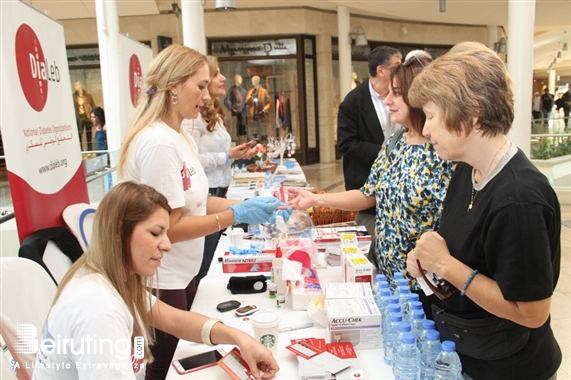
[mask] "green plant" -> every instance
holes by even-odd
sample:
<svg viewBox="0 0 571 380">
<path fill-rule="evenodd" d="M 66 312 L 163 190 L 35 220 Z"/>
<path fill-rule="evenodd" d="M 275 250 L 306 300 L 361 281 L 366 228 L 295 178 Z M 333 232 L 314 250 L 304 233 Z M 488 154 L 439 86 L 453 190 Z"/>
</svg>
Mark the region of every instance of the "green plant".
<svg viewBox="0 0 571 380">
<path fill-rule="evenodd" d="M 570 137 L 543 137 L 539 139 L 539 142 L 532 146 L 531 155 L 533 159 L 541 159 L 546 160 L 551 158 L 558 157 L 571 154 L 571 142 Z"/>
</svg>

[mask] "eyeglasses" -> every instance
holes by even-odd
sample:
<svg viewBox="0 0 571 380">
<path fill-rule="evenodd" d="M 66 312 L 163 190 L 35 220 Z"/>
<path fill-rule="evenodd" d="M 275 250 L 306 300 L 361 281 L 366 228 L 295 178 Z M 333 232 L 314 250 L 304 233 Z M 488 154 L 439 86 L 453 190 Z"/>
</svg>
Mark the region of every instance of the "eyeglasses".
<svg viewBox="0 0 571 380">
<path fill-rule="evenodd" d="M 439 279 L 435 286 L 432 281 L 426 277 L 425 272 L 422 267 L 419 260 L 417 259 L 417 265 L 426 283 L 435 295 L 442 301 L 446 300 L 452 296 L 457 290 L 454 286 L 444 279 Z M 414 243 L 407 237 L 405 237 L 406 240 L 412 251 L 415 247 Z"/>
<path fill-rule="evenodd" d="M 416 60 L 422 67 L 425 67 L 425 64 L 418 58 L 419 57 L 415 55 L 410 57 L 403 63 L 402 62 L 402 66 L 405 67 L 409 65 Z"/>
</svg>

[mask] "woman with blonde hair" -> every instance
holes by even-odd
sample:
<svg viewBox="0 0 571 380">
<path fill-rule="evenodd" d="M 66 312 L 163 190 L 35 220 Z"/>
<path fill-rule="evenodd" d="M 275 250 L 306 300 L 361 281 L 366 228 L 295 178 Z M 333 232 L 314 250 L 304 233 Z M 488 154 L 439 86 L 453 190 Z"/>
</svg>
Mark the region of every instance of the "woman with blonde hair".
<svg viewBox="0 0 571 380">
<path fill-rule="evenodd" d="M 197 117 L 203 104 L 210 99 L 208 88 L 210 78 L 206 58 L 195 50 L 179 45 L 171 45 L 156 56 L 145 77 L 146 84 L 123 144 L 118 167 L 119 176 L 124 179 L 152 186 L 167 198 L 172 209 L 168 237 L 173 244 L 172 253 L 164 258 L 163 264 L 158 270 L 158 283 L 155 289 L 160 289 L 159 296 L 161 300 L 179 309 L 189 310 L 196 292 L 194 277 L 198 272 L 202 261 L 204 242 L 204 236 L 238 223 L 259 224 L 275 218 L 276 209 L 282 203 L 274 198 L 255 198 L 240 202 L 217 197 L 208 197 L 208 183 L 198 156 L 198 148 L 190 136 L 181 126 L 183 119 L 192 119 Z M 152 349 L 155 362 L 147 368 L 147 379 L 163 379 L 168 371 L 178 342 L 177 338 L 160 330 L 156 330 L 156 342 Z"/>
<path fill-rule="evenodd" d="M 555 379 L 563 356 L 550 326 L 550 309 L 552 297 L 559 276 L 561 255 L 561 217 L 558 199 L 547 179 L 507 137 L 514 119 L 514 97 L 511 80 L 504 63 L 493 50 L 478 42 L 462 42 L 437 59 L 414 79 L 408 98 L 412 106 L 422 107 L 427 119 L 422 133 L 430 140 L 441 158 L 459 162 L 450 182 L 438 231 L 424 233 L 408 255 L 407 268 L 413 276 L 423 276 L 424 270 L 430 271 L 449 283 L 440 290 L 448 289 L 441 300 L 432 299 L 432 314 L 442 339 L 455 341 L 466 379 Z"/>
<path fill-rule="evenodd" d="M 44 328 L 42 340 L 54 340 L 56 346 L 42 346 L 38 353 L 33 379 L 136 379 L 143 375 L 146 363 L 153 360 L 149 347 L 153 342 L 152 325 L 184 339 L 207 344 L 237 344 L 251 368 L 259 368 L 265 372 L 264 378 L 273 377 L 279 368 L 270 351 L 246 333 L 227 326 L 203 315 L 174 308 L 158 300 L 147 291 L 147 278 L 153 277 L 163 258 L 170 255 L 171 245 L 168 236 L 170 207 L 166 198 L 151 187 L 130 182 L 123 182 L 115 187 L 103 198 L 95 214 L 92 236 L 88 250 L 72 267 L 61 282 Z M 132 361 L 131 356 L 133 347 L 143 349 Z"/>
<path fill-rule="evenodd" d="M 226 78 L 220 71 L 217 57 L 206 56 L 210 73 L 210 81 L 208 85 L 210 100 L 205 102 L 198 117 L 194 119 L 185 119 L 182 125 L 191 135 L 199 150 L 199 159 L 204 169 L 208 182 L 210 196 L 225 197 L 229 186 L 232 180 L 232 171 L 231 166 L 234 160 L 243 158 L 248 159 L 256 152 L 246 143 L 231 147 L 231 137 L 224 124 L 225 111 L 218 97 L 226 95 L 225 84 Z M 197 283 L 207 274 L 222 232 L 217 231 L 205 237 L 203 261 L 196 279 Z"/>
</svg>

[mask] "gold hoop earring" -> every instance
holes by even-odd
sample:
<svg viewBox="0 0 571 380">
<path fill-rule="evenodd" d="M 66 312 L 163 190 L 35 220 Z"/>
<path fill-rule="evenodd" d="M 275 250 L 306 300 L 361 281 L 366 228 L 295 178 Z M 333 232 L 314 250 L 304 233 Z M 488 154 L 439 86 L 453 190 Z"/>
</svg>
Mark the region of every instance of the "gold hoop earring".
<svg viewBox="0 0 571 380">
<path fill-rule="evenodd" d="M 178 94 L 176 92 L 172 92 L 171 101 L 172 105 L 176 105 L 178 102 Z"/>
</svg>

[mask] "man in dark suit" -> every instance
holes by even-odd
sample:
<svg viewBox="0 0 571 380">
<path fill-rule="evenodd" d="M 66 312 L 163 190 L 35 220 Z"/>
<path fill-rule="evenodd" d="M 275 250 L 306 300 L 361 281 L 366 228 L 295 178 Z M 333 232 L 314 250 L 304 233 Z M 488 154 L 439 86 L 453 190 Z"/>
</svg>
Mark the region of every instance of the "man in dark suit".
<svg viewBox="0 0 571 380">
<path fill-rule="evenodd" d="M 339 108 L 337 137 L 339 153 L 343 156 L 343 166 L 345 186 L 346 190 L 357 189 L 361 188 L 367 179 L 372 165 L 378 154 L 385 139 L 396 130 L 395 125 L 391 124 L 389 112 L 384 102 L 384 98 L 388 95 L 391 69 L 401 63 L 402 55 L 398 50 L 385 46 L 381 46 L 374 49 L 368 57 L 369 78 L 347 94 Z M 375 207 L 358 212 L 356 220 L 358 224 L 366 226 L 370 234 L 374 235 Z"/>
</svg>

